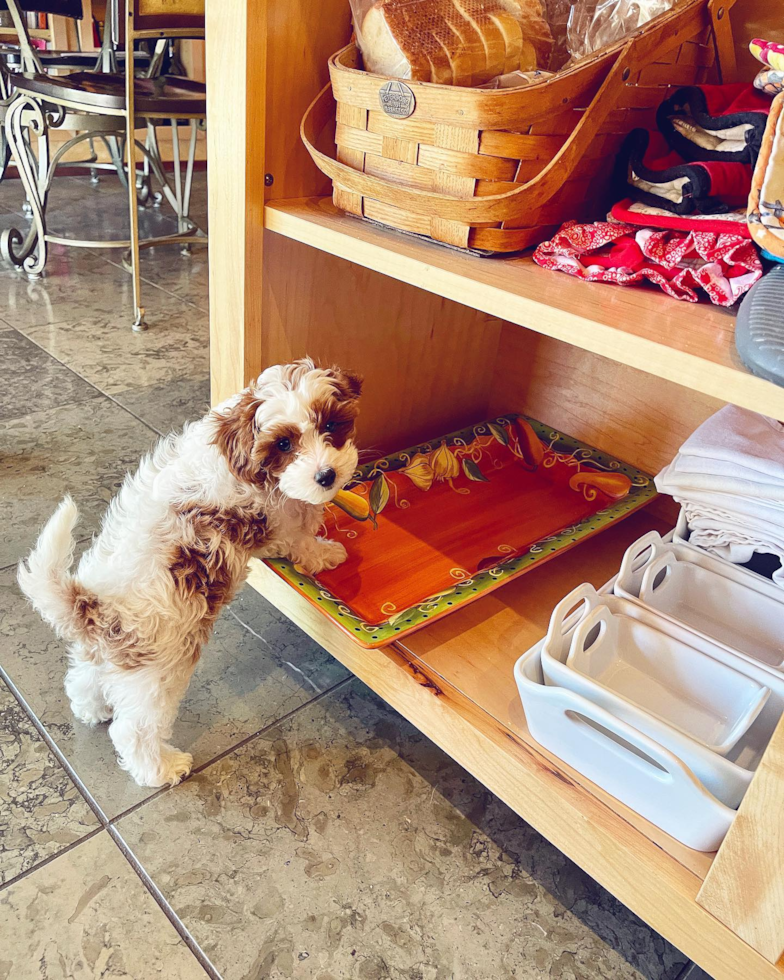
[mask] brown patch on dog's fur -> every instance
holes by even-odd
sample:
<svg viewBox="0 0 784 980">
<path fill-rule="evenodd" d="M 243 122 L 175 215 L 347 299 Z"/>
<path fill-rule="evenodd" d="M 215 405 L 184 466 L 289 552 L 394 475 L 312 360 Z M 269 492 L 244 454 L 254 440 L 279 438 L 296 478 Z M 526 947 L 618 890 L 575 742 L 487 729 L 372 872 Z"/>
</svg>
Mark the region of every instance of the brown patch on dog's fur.
<svg viewBox="0 0 784 980">
<path fill-rule="evenodd" d="M 361 395 L 363 383 L 363 378 L 359 375 L 353 372 L 344 370 L 337 368 L 332 368 L 330 372 L 335 377 L 335 384 L 338 390 L 338 396 L 341 400 L 345 400 L 349 401 L 358 399 Z"/>
<path fill-rule="evenodd" d="M 180 510 L 183 543 L 177 546 L 170 560 L 170 571 L 177 591 L 182 598 L 200 604 L 200 624 L 190 643 L 190 660 L 194 663 L 198 660 L 202 644 L 208 639 L 220 610 L 232 599 L 243 574 L 236 575 L 236 562 L 229 549 L 241 552 L 240 565 L 244 568 L 248 557 L 263 544 L 266 537 L 266 519 L 254 512 L 193 506 Z M 83 644 L 85 657 L 95 663 L 106 662 L 123 669 L 142 668 L 157 656 L 153 644 L 146 644 L 135 630 L 125 628 L 118 613 L 106 602 L 74 581 L 70 585 L 73 613 L 68 632 Z"/>
<path fill-rule="evenodd" d="M 198 640 L 203 643 L 208 637 L 220 611 L 232 598 L 243 576 L 236 574 L 234 556 L 229 553 L 229 548 L 241 551 L 240 562 L 243 568 L 249 556 L 263 544 L 266 537 L 266 521 L 263 515 L 243 510 L 223 510 L 215 508 L 193 506 L 179 511 L 184 524 L 183 543 L 177 546 L 170 562 L 170 570 L 177 591 L 182 598 L 200 604 L 201 620 Z"/>
<path fill-rule="evenodd" d="M 295 457 L 301 437 L 301 433 L 297 427 L 281 423 L 273 428 L 264 430 L 263 438 L 258 438 L 254 454 L 261 461 L 261 465 L 268 477 L 279 478 L 288 465 Z M 277 443 L 284 438 L 288 439 L 291 445 L 289 450 L 283 451 L 277 447 Z"/>
<path fill-rule="evenodd" d="M 330 442 L 336 449 L 341 449 L 348 440 L 353 438 L 355 434 L 355 421 L 359 411 L 356 399 L 344 400 L 334 397 L 315 402 L 312 409 L 318 431 L 325 436 L 325 441 Z M 335 427 L 334 431 L 328 432 L 326 428 L 328 423 L 332 423 Z"/>
<path fill-rule="evenodd" d="M 108 662 L 125 669 L 143 666 L 153 654 L 145 649 L 136 632 L 124 628 L 119 615 L 111 606 L 74 581 L 69 584 L 73 609 L 73 630 L 84 646 L 84 654 L 91 662 Z"/>
<path fill-rule="evenodd" d="M 237 404 L 226 413 L 213 413 L 217 423 L 212 441 L 220 450 L 226 459 L 232 472 L 238 479 L 262 485 L 266 479 L 266 473 L 254 451 L 256 436 L 254 421 L 256 413 L 262 401 L 250 391 L 244 391 Z"/>
</svg>

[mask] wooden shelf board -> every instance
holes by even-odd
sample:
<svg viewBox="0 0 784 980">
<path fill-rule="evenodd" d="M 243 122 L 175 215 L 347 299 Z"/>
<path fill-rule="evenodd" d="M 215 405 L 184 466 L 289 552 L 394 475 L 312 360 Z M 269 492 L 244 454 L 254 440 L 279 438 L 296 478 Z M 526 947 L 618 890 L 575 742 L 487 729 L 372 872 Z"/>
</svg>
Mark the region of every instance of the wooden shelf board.
<svg viewBox="0 0 784 980">
<path fill-rule="evenodd" d="M 779 418 L 784 418 L 784 389 L 749 373 L 740 363 L 734 350 L 734 314 L 706 303 L 693 304 L 677 301 L 656 290 L 587 283 L 537 267 L 529 256 L 508 258 L 479 258 L 382 228 L 336 210 L 328 197 L 269 202 L 264 209 L 266 229 L 472 308 L 707 394 Z"/>
<path fill-rule="evenodd" d="M 262 562 L 251 561 L 250 584 L 564 853 L 717 980 L 747 977 L 757 980 L 782 980 L 784 971 L 771 964 L 695 902 L 712 857 L 684 847 L 610 797 L 542 749 L 528 733 L 510 669 L 517 656 L 542 636 L 550 608 L 571 588 L 585 579 L 601 585 L 616 570 L 625 546 L 659 521 L 642 512 L 472 605 L 412 635 L 402 644 L 378 650 L 363 650 Z"/>
<path fill-rule="evenodd" d="M 664 534 L 670 527 L 644 511 L 593 537 L 591 546 L 578 546 L 500 589 L 401 641 L 398 645 L 444 682 L 460 692 L 530 747 L 541 754 L 638 829 L 702 879 L 706 876 L 714 855 L 694 851 L 670 837 L 546 751 L 530 734 L 513 679 L 513 667 L 519 656 L 544 637 L 552 609 L 572 588 L 586 581 L 599 588 L 617 572 L 624 549 L 652 527 Z"/>
</svg>

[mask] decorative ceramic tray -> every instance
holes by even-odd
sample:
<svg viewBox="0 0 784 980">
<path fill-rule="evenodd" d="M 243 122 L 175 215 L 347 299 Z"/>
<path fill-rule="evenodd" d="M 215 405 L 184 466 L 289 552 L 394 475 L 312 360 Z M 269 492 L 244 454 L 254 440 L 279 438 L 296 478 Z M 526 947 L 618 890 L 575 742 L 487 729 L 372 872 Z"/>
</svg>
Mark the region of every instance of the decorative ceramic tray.
<svg viewBox="0 0 784 980">
<path fill-rule="evenodd" d="M 650 476 L 535 420 L 513 413 L 435 439 L 360 467 L 349 488 L 360 497 L 354 518 L 331 503 L 325 511 L 326 535 L 345 544 L 349 557 L 340 567 L 311 578 L 285 560 L 271 560 L 267 564 L 365 648 L 381 647 L 481 596 L 645 505 L 656 495 Z"/>
</svg>

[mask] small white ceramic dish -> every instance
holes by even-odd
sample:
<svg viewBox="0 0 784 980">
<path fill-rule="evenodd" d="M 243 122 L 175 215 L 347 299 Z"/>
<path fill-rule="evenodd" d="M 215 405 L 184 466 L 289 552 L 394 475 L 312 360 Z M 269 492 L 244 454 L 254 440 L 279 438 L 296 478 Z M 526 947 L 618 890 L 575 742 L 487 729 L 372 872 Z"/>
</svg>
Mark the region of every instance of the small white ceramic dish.
<svg viewBox="0 0 784 980">
<path fill-rule="evenodd" d="M 711 794 L 690 769 L 676 755 L 642 732 L 572 690 L 545 685 L 541 660 L 542 641 L 522 656 L 515 665 L 514 673 L 529 729 L 533 737 L 549 751 L 686 846 L 702 851 L 716 851 L 731 825 L 735 811 Z"/>
<path fill-rule="evenodd" d="M 784 591 L 763 577 L 687 545 L 663 541 L 657 532 L 651 531 L 627 549 L 613 589 L 617 595 L 637 600 L 660 613 L 771 668 L 780 669 L 784 663 Z"/>
<path fill-rule="evenodd" d="M 625 720 L 645 730 L 651 716 L 722 755 L 728 753 L 761 712 L 770 693 L 769 688 L 688 642 L 658 628 L 659 622 L 644 622 L 620 609 L 613 614 L 603 596 L 599 598 L 590 586 L 579 587 L 555 607 L 542 653 L 542 666 L 547 682 L 568 688 L 617 713 L 619 699 L 626 702 Z M 591 610 L 586 609 L 575 626 L 565 664 L 552 650 L 560 641 L 565 615 L 592 592 Z"/>
<path fill-rule="evenodd" d="M 665 616 L 659 614 L 637 601 L 631 601 L 608 594 L 603 594 L 598 598 L 613 611 L 651 625 L 719 660 L 770 689 L 771 693 L 758 718 L 725 758 L 749 771 L 756 769 L 766 749 L 771 736 L 784 712 L 784 673 L 766 666 L 724 645 L 714 641 Z M 687 738 L 668 726 L 663 726 L 679 737 Z M 722 758 L 711 751 L 709 756 L 716 759 Z M 561 658 L 565 660 L 569 643 Z M 685 762 L 687 756 L 679 755 Z"/>
</svg>

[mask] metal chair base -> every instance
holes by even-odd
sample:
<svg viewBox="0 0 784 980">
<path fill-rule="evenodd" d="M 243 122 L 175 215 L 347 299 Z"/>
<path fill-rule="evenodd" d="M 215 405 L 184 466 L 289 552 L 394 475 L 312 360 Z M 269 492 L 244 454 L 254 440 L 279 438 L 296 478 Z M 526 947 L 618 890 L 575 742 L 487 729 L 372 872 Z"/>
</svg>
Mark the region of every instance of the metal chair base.
<svg viewBox="0 0 784 980">
<path fill-rule="evenodd" d="M 64 106 L 43 103 L 26 93 L 20 92 L 6 108 L 5 140 L 19 172 L 30 210 L 31 226 L 26 235 L 16 228 L 5 229 L 0 237 L 0 255 L 34 280 L 41 278 L 46 262 L 48 244 L 95 248 L 124 248 L 128 250 L 134 283 L 134 330 L 147 329 L 143 308 L 140 300 L 139 249 L 173 243 L 189 249 L 192 244 L 207 244 L 207 234 L 189 215 L 198 128 L 204 127 L 204 120 L 189 119 L 190 135 L 184 178 L 181 169 L 177 117 L 168 121 L 172 128 L 174 165 L 173 184 L 167 176 L 160 153 L 155 122 L 146 119 L 147 134 L 144 144 L 134 138 L 133 143 L 141 162 L 141 169 L 134 164 L 133 194 L 128 185 L 126 120 L 80 112 L 77 117 Z M 177 218 L 177 234 L 155 237 L 139 241 L 134 232 L 135 213 L 131 213 L 132 233 L 129 240 L 82 240 L 50 235 L 46 229 L 46 210 L 48 197 L 58 165 L 73 146 L 96 138 L 102 139 L 110 153 L 111 165 L 87 161 L 93 168 L 114 169 L 129 193 L 129 208 L 161 203 L 161 195 L 153 192 L 151 180 L 154 175 Z M 50 161 L 49 129 L 78 128 L 83 130 L 60 147 Z"/>
</svg>

